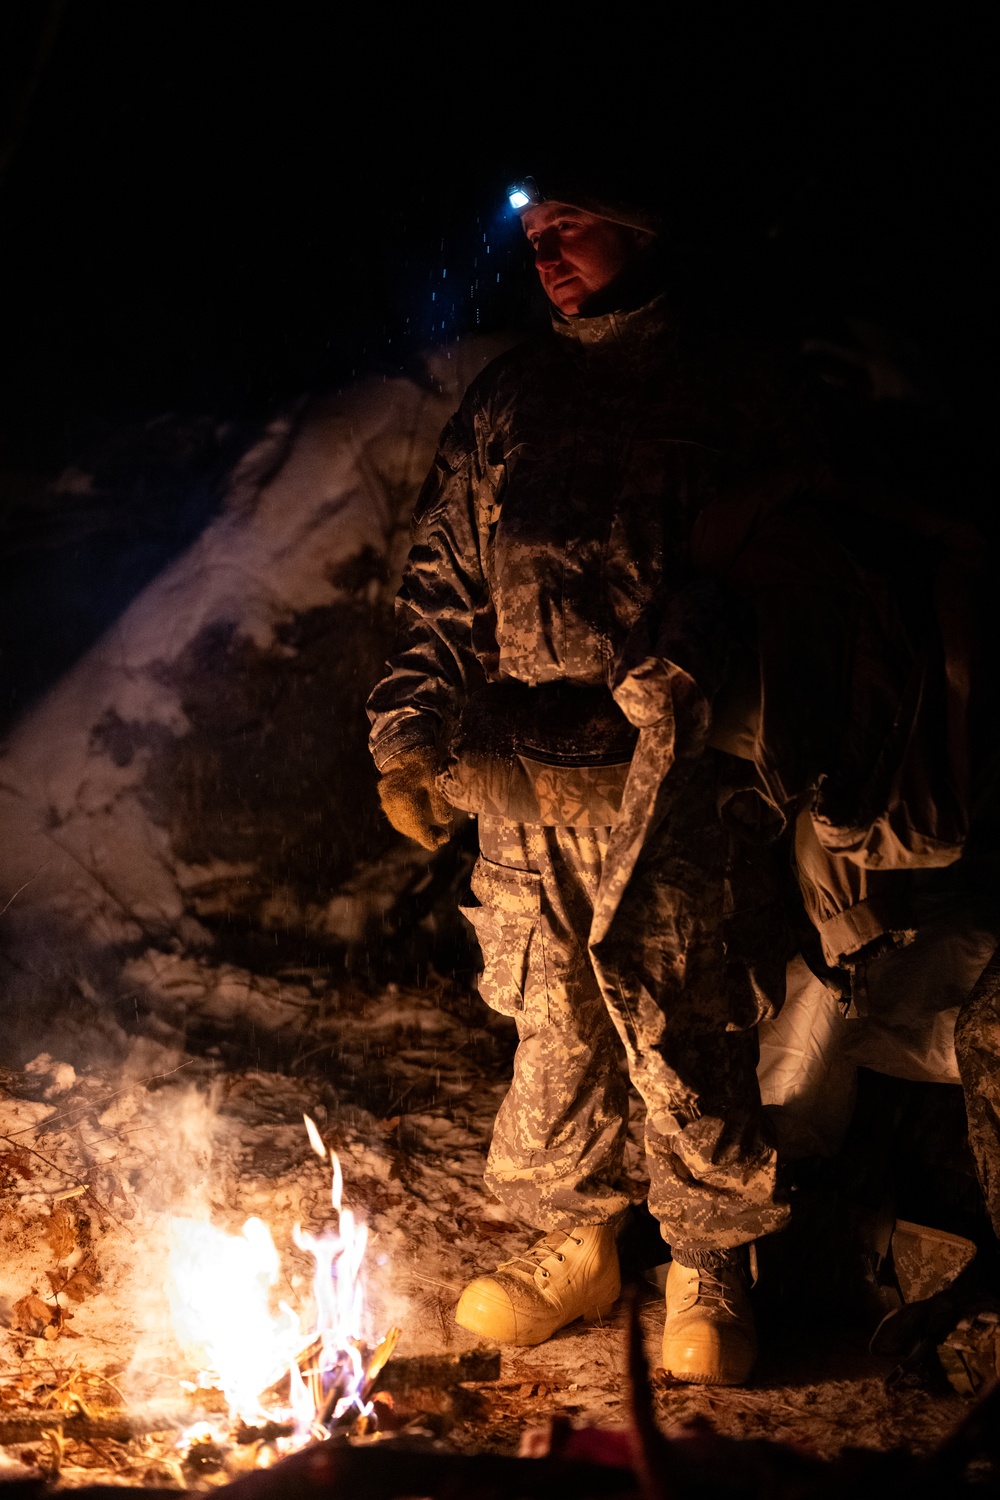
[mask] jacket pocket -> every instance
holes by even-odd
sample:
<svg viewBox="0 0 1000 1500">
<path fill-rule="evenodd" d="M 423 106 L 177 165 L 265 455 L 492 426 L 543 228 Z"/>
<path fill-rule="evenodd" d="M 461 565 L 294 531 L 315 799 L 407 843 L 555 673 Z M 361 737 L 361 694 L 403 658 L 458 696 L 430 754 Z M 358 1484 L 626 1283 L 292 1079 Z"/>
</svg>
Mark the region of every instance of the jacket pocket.
<svg viewBox="0 0 1000 1500">
<path fill-rule="evenodd" d="M 544 1011 L 546 994 L 541 939 L 541 876 L 535 872 L 496 864 L 480 856 L 472 873 L 471 888 L 475 904 L 462 905 L 461 910 L 474 927 L 482 951 L 483 967 L 479 983 L 480 995 L 487 1005 L 502 1015 L 520 1016 L 540 1005 Z"/>
</svg>

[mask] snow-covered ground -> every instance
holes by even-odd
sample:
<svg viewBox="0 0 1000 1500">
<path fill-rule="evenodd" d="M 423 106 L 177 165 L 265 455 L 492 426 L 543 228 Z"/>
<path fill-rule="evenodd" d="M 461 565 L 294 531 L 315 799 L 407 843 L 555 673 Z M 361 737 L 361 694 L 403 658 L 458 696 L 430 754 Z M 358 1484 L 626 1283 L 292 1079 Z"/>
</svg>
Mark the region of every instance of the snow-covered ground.
<svg viewBox="0 0 1000 1500">
<path fill-rule="evenodd" d="M 167 1044 L 169 1021 L 137 1039 L 121 1072 L 84 1071 L 45 1055 L 0 1083 L 0 1412 L 42 1410 L 179 1409 L 186 1399 L 179 1381 L 197 1379 L 197 1354 L 180 1346 L 166 1309 L 168 1228 L 174 1215 L 202 1214 L 233 1234 L 251 1214 L 266 1219 L 282 1257 L 284 1295 L 301 1301 L 308 1284 L 308 1259 L 292 1242 L 293 1223 L 315 1232 L 331 1224 L 328 1171 L 310 1148 L 301 1116 L 309 1112 L 343 1163 L 345 1198 L 372 1230 L 367 1259 L 368 1314 L 373 1335 L 394 1324 L 403 1329 L 399 1354 L 458 1351 L 475 1342 L 454 1324 L 451 1311 L 464 1282 L 531 1242 L 530 1228 L 512 1221 L 482 1187 L 482 1169 L 493 1118 L 508 1079 L 513 1037 L 475 998 L 441 982 L 375 994 L 267 984 L 229 969 L 215 977 L 192 966 L 185 979 L 189 1017 L 204 1021 L 198 1054 Z M 819 1324 L 807 1348 L 767 1347 L 756 1382 L 747 1390 L 702 1390 L 657 1383 L 658 1412 L 667 1429 L 707 1418 L 724 1434 L 787 1439 L 827 1457 L 848 1446 L 929 1448 L 966 1409 L 958 1397 L 883 1388 L 886 1363 L 866 1356 L 860 1335 L 845 1339 Z M 503 1351 L 500 1382 L 400 1414 L 413 1434 L 431 1434 L 447 1446 L 515 1451 L 526 1429 L 561 1411 L 580 1423 L 615 1425 L 627 1421 L 624 1310 L 604 1326 L 571 1326 L 543 1347 Z M 134 1483 L 178 1478 L 176 1439 L 169 1435 L 118 1443 L 69 1441 L 62 1456 L 63 1482 L 72 1486 L 115 1474 Z M 276 1029 L 298 1048 L 281 1071 L 232 1063 L 246 1045 L 237 1010 L 225 1011 L 218 997 L 256 986 L 274 1002 L 259 1021 L 262 1046 Z M 15 1442 L 4 1449 L 10 1468 L 36 1472 L 53 1461 L 48 1442 Z M 663 1300 L 649 1286 L 640 1313 L 652 1368 L 658 1366 Z M 168 1016 L 181 982 L 181 964 L 164 989 Z M 639 1152 L 633 1144 L 629 1166 L 640 1187 Z"/>
</svg>

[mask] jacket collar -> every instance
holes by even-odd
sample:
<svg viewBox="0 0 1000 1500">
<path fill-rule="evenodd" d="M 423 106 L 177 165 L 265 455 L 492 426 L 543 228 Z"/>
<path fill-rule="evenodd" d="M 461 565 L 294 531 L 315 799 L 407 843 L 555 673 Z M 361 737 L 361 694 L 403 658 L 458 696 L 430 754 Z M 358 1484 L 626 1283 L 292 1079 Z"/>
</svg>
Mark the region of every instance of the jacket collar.
<svg viewBox="0 0 1000 1500">
<path fill-rule="evenodd" d="M 603 346 L 619 347 L 637 342 L 642 342 L 661 334 L 673 325 L 674 319 L 665 294 L 660 293 L 646 303 L 634 309 L 620 310 L 592 317 L 568 317 L 553 308 L 551 314 L 552 324 L 555 334 L 586 347 Z"/>
</svg>

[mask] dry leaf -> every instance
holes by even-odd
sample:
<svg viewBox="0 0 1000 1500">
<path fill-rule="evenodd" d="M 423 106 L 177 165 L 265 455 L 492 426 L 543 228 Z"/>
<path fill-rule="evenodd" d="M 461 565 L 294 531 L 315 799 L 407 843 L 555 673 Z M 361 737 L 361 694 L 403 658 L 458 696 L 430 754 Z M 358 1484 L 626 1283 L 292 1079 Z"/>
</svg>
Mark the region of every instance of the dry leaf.
<svg viewBox="0 0 1000 1500">
<path fill-rule="evenodd" d="M 31 1180 L 34 1175 L 29 1153 L 21 1148 L 16 1148 L 11 1151 L 0 1153 L 0 1182 L 6 1177 L 8 1181 L 12 1181 L 15 1176 L 25 1180 Z"/>
<path fill-rule="evenodd" d="M 64 1334 L 71 1337 L 80 1337 L 67 1325 L 73 1314 L 57 1303 L 53 1306 L 45 1301 L 34 1291 L 15 1303 L 11 1311 L 11 1328 L 33 1337 L 52 1341 Z"/>
<path fill-rule="evenodd" d="M 99 1277 L 95 1263 L 89 1256 L 75 1269 L 70 1270 L 59 1268 L 45 1273 L 55 1295 L 64 1294 L 72 1301 L 78 1303 L 98 1290 Z"/>
<path fill-rule="evenodd" d="M 78 1241 L 76 1222 L 73 1216 L 64 1209 L 58 1208 L 50 1215 L 43 1230 L 43 1237 L 48 1245 L 56 1261 L 63 1260 L 77 1248 Z"/>
<path fill-rule="evenodd" d="M 79 1303 L 98 1291 L 98 1280 L 89 1268 L 81 1268 L 66 1284 L 64 1288 L 65 1293 L 74 1303 Z"/>
<path fill-rule="evenodd" d="M 11 1312 L 11 1327 L 34 1337 L 47 1336 L 45 1331 L 58 1316 L 58 1309 L 52 1307 L 34 1293 L 30 1293 L 13 1304 Z M 57 1336 L 58 1328 L 52 1336 Z"/>
</svg>

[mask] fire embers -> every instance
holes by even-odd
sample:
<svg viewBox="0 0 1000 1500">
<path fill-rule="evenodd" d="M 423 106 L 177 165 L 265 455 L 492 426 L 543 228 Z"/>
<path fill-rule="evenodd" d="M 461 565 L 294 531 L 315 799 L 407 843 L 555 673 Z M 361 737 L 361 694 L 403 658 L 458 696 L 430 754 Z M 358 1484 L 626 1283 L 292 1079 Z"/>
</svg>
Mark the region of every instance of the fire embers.
<svg viewBox="0 0 1000 1500">
<path fill-rule="evenodd" d="M 282 1277 L 280 1257 L 268 1227 L 259 1217 L 248 1218 L 239 1234 L 232 1234 L 204 1219 L 176 1218 L 171 1223 L 170 1308 L 177 1337 L 183 1348 L 201 1353 L 205 1362 L 196 1379 L 180 1383 L 195 1400 L 221 1393 L 225 1407 L 224 1420 L 200 1422 L 184 1433 L 181 1443 L 188 1469 L 198 1473 L 251 1466 L 341 1430 L 366 1431 L 377 1423 L 377 1409 L 369 1395 L 399 1336 L 395 1328 L 382 1340 L 365 1341 L 363 1267 L 368 1230 L 342 1202 L 343 1182 L 338 1157 L 327 1149 L 313 1120 L 304 1116 L 312 1149 L 332 1166 L 331 1200 L 337 1228 L 317 1236 L 294 1225 L 294 1243 L 313 1258 L 312 1296 L 308 1307 L 298 1310 L 278 1294 Z"/>
</svg>

